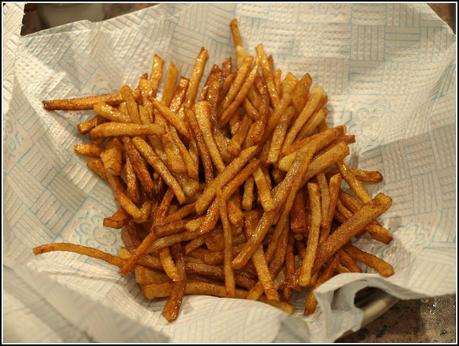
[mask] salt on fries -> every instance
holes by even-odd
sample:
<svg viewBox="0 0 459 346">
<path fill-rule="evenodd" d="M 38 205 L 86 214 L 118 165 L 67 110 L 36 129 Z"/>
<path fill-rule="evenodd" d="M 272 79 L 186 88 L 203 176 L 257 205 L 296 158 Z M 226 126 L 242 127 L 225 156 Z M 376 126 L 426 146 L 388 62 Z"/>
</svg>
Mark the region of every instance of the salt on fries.
<svg viewBox="0 0 459 346">
<path fill-rule="evenodd" d="M 199 88 L 209 56 L 204 47 L 200 51 L 188 80 L 173 63 L 168 65 L 158 54 L 153 57 L 150 75 L 143 73 L 136 87 L 124 85 L 117 92 L 98 96 L 42 101 L 46 110 L 93 110 L 96 115 L 78 125 L 79 133 L 90 136 L 91 142 L 74 145 L 75 153 L 88 158 L 87 167 L 109 185 L 118 204 L 117 209 L 103 220 L 103 226 L 120 229 L 124 246 L 116 256 L 85 246 L 66 243 L 44 244 L 33 249 L 35 254 L 57 251 L 69 251 L 100 259 L 118 267 L 123 275 L 132 272 L 146 299 L 167 298 L 162 314 L 169 322 L 177 319 L 184 296 L 195 294 L 258 300 L 293 314 L 294 308 L 289 302 L 296 291 L 307 290 L 304 314 L 314 313 L 317 303 L 313 290 L 336 275 L 362 272 L 361 263 L 385 277 L 395 272 L 389 263 L 352 245 L 354 239 L 367 232 L 375 241 L 387 244 L 392 240 L 391 233 L 376 220 L 391 206 L 392 199 L 380 192 L 373 198 L 364 185 L 378 183 L 383 180 L 382 173 L 350 168 L 344 160 L 350 153 L 349 145 L 355 142 L 355 136 L 346 133 L 346 127 L 341 125 L 329 129 L 326 122 L 328 97 L 321 85 L 314 85 L 308 72 L 299 78 L 275 66 L 273 57 L 266 54 L 264 45 L 258 44 L 252 55 L 244 46 L 237 20 L 232 19 L 230 26 L 236 57 L 235 65 L 229 57 L 220 65 L 213 65 L 200 93 Z M 348 191 L 341 190 L 343 181 L 349 187 Z M 162 93 L 158 90 L 165 74 Z"/>
</svg>

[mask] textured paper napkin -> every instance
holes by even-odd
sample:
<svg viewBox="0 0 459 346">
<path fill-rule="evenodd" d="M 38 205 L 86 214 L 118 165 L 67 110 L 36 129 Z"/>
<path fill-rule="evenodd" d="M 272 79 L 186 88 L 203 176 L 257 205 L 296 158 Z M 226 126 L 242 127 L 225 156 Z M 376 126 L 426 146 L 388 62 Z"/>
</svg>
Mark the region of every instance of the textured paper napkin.
<svg viewBox="0 0 459 346">
<path fill-rule="evenodd" d="M 362 313 L 353 303 L 355 292 L 367 286 L 378 287 L 401 299 L 419 298 L 455 292 L 456 209 L 455 150 L 455 95 L 456 53 L 455 36 L 427 5 L 418 4 L 164 4 L 99 23 L 81 21 L 19 38 L 22 5 L 4 5 L 4 15 L 10 24 L 6 38 L 8 71 L 4 85 L 4 205 L 5 333 L 7 341 L 91 341 L 252 342 L 333 341 L 346 331 L 360 328 Z M 363 248 L 377 254 L 394 265 L 396 274 L 387 280 L 373 273 L 339 275 L 316 290 L 320 308 L 312 317 L 304 318 L 301 313 L 303 305 L 301 297 L 295 300 L 299 310 L 293 317 L 262 303 L 200 296 L 186 297 L 178 321 L 168 324 L 160 314 L 163 302 L 146 302 L 131 277 L 120 277 L 117 268 L 75 254 L 53 253 L 34 258 L 31 249 L 38 244 L 55 241 L 69 241 L 116 253 L 121 244 L 119 231 L 102 227 L 102 218 L 116 209 L 109 188 L 86 169 L 85 161 L 73 153 L 72 145 L 82 141 L 74 125 L 89 116 L 89 112 L 46 112 L 40 100 L 115 91 L 122 83 L 134 84 L 141 73 L 149 71 L 151 58 L 155 53 L 176 64 L 187 76 L 201 45 L 209 49 L 210 57 L 207 68 L 233 54 L 228 24 L 233 17 L 238 17 L 246 48 L 261 42 L 280 68 L 300 75 L 309 71 L 315 83 L 322 84 L 329 96 L 330 116 L 332 124 L 344 123 L 357 140 L 351 147 L 353 163 L 363 168 L 379 170 L 384 174 L 384 182 L 371 188 L 371 192 L 383 191 L 393 197 L 394 204 L 381 220 L 395 235 L 389 247 L 367 239 L 358 241 Z"/>
</svg>

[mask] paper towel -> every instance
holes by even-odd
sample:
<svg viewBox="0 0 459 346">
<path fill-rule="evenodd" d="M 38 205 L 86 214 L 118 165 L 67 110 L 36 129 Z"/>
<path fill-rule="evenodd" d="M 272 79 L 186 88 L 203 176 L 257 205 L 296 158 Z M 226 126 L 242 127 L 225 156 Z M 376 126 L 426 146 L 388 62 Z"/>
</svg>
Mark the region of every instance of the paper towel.
<svg viewBox="0 0 459 346">
<path fill-rule="evenodd" d="M 22 5 L 5 5 L 4 16 L 10 23 L 6 38 L 8 71 L 4 85 L 4 207 L 5 331 L 8 341 L 219 342 L 252 342 L 333 341 L 346 331 L 360 327 L 363 312 L 353 305 L 355 293 L 366 286 L 378 287 L 402 299 L 455 293 L 456 253 L 455 105 L 456 53 L 455 36 L 426 4 L 288 4 L 222 3 L 218 4 L 164 4 L 98 23 L 81 21 L 19 38 Z M 139 76 L 150 69 L 152 54 L 158 54 L 179 67 L 183 75 L 188 75 L 201 46 L 208 47 L 210 58 L 205 71 L 233 53 L 228 25 L 233 16 L 238 18 L 245 46 L 253 49 L 257 43 L 263 43 L 268 54 L 272 54 L 278 67 L 297 74 L 310 73 L 314 82 L 322 84 L 329 97 L 331 124 L 344 123 L 357 140 L 351 147 L 353 158 L 361 168 L 380 170 L 384 175 L 384 182 L 373 188 L 371 192 L 383 191 L 392 196 L 394 204 L 381 220 L 393 232 L 394 240 L 388 247 L 364 238 L 358 245 L 380 256 L 395 266 L 395 276 L 383 278 L 373 273 L 339 275 L 317 289 L 318 312 L 307 318 L 302 317 L 303 300 L 299 296 L 295 301 L 299 309 L 293 317 L 265 304 L 249 301 L 199 296 L 185 297 L 179 320 L 170 325 L 161 316 L 162 302 L 147 302 L 131 277 L 120 277 L 117 268 L 75 254 L 55 253 L 34 257 L 31 248 L 46 242 L 69 241 L 116 253 L 121 244 L 119 231 L 102 227 L 102 219 L 116 209 L 109 188 L 88 171 L 83 160 L 73 153 L 73 144 L 83 141 L 74 125 L 89 116 L 90 112 L 47 112 L 41 106 L 42 99 L 69 97 L 115 91 L 124 83 L 134 85 Z"/>
</svg>

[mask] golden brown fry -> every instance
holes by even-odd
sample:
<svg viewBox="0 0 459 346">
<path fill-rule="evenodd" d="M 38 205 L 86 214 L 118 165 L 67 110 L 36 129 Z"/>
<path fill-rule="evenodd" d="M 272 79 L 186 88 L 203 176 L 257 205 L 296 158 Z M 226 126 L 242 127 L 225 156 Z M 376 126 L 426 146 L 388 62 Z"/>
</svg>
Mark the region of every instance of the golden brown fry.
<svg viewBox="0 0 459 346">
<path fill-rule="evenodd" d="M 329 205 L 326 211 L 325 215 L 322 220 L 323 220 L 321 227 L 321 232 L 320 236 L 319 243 L 322 243 L 328 236 L 330 232 L 331 226 L 335 212 L 339 194 L 342 178 L 340 174 L 336 174 L 330 178 L 328 192 L 329 190 Z"/>
<path fill-rule="evenodd" d="M 168 70 L 166 80 L 164 86 L 162 98 L 162 102 L 167 106 L 170 106 L 170 104 L 174 95 L 174 92 L 176 88 L 176 83 L 178 76 L 179 72 L 177 67 L 175 64 L 171 63 L 168 68 Z"/>
<path fill-rule="evenodd" d="M 127 194 L 130 199 L 136 204 L 139 200 L 139 188 L 137 182 L 137 178 L 135 174 L 134 170 L 128 156 L 127 158 L 126 156 L 125 171 L 125 177 L 127 188 Z"/>
<path fill-rule="evenodd" d="M 164 306 L 162 313 L 165 318 L 170 322 L 176 320 L 178 316 L 180 309 L 181 304 L 185 293 L 187 282 L 185 267 L 185 263 L 183 255 L 181 244 L 177 244 L 172 247 L 173 252 L 177 265 L 177 270 L 179 279 L 174 283 L 168 300 Z"/>
<path fill-rule="evenodd" d="M 224 286 L 216 284 L 201 281 L 193 280 L 189 280 L 186 282 L 185 295 L 206 295 L 220 297 L 228 297 Z M 172 283 L 163 283 L 161 284 L 152 284 L 143 286 L 143 292 L 146 299 L 153 299 L 157 298 L 168 297 L 171 293 L 173 287 Z M 245 298 L 248 291 L 237 289 L 235 291 L 235 298 Z"/>
<path fill-rule="evenodd" d="M 242 169 L 242 168 L 256 153 L 257 147 L 251 147 L 242 151 L 240 155 L 236 158 L 227 166 L 226 166 L 224 171 L 223 171 L 209 184 L 207 186 L 201 195 L 196 202 L 196 211 L 198 215 L 202 214 L 209 205 L 214 197 L 216 193 L 216 189 L 221 188 L 234 177 L 236 176 L 238 171 Z"/>
<path fill-rule="evenodd" d="M 176 197 L 180 204 L 184 204 L 186 197 L 181 187 L 178 183 L 176 179 L 174 178 L 158 156 L 154 153 L 153 149 L 143 139 L 139 137 L 135 137 L 131 140 L 137 149 L 148 162 L 158 173 L 168 186 L 173 190 Z"/>
<path fill-rule="evenodd" d="M 252 257 L 252 261 L 254 265 L 257 272 L 258 277 L 262 285 L 263 285 L 264 291 L 268 299 L 272 300 L 279 301 L 278 291 L 275 288 L 266 260 L 262 247 L 259 247 Z M 252 236 L 253 232 L 254 232 L 258 222 L 258 214 L 255 210 L 247 214 L 246 223 L 246 233 L 248 238 Z"/>
<path fill-rule="evenodd" d="M 316 256 L 317 249 L 319 241 L 321 218 L 321 204 L 319 186 L 314 183 L 308 183 L 307 186 L 310 202 L 311 210 L 311 223 L 309 231 L 307 244 L 306 253 L 303 259 L 298 282 L 300 286 L 306 287 L 310 285 L 312 273 L 312 270 Z"/>
<path fill-rule="evenodd" d="M 245 181 L 244 185 L 244 189 L 242 201 L 242 208 L 245 210 L 251 210 L 252 208 L 253 203 L 254 199 L 254 186 L 255 182 L 253 176 L 251 176 Z"/>
<path fill-rule="evenodd" d="M 155 54 L 153 58 L 151 71 L 150 76 L 151 93 L 149 96 L 153 98 L 155 98 L 161 81 L 164 63 L 164 60 L 159 56 Z"/>
<path fill-rule="evenodd" d="M 169 131 L 161 137 L 164 150 L 166 154 L 168 163 L 168 167 L 170 167 L 173 172 L 180 173 L 186 173 L 187 169 L 180 152 L 179 148 L 174 141 L 172 137 L 171 131 Z"/>
<path fill-rule="evenodd" d="M 46 244 L 33 248 L 33 254 L 38 255 L 45 253 L 56 251 L 60 251 L 71 252 L 95 258 L 103 260 L 108 263 L 116 266 L 121 267 L 124 265 L 125 261 L 119 257 L 104 252 L 97 249 L 80 245 L 69 243 L 53 243 L 49 244 Z"/>
<path fill-rule="evenodd" d="M 304 124 L 308 121 L 318 107 L 320 101 L 324 92 L 321 86 L 318 86 L 313 89 L 309 98 L 305 106 L 289 130 L 285 139 L 283 146 L 283 152 L 293 143 Z"/>
<path fill-rule="evenodd" d="M 129 117 L 115 108 L 103 102 L 94 105 L 94 111 L 100 116 L 110 121 L 124 123 L 128 123 L 133 122 Z"/>
<path fill-rule="evenodd" d="M 362 230 L 390 207 L 392 203 L 391 198 L 381 193 L 378 193 L 371 202 L 371 204 L 366 204 L 350 218 L 340 226 L 319 246 L 313 270 L 314 273 L 343 246 Z"/>
<path fill-rule="evenodd" d="M 163 223 L 163 221 L 172 202 L 174 195 L 174 191 L 170 188 L 168 188 L 163 197 L 158 207 L 155 211 L 154 216 L 154 225 L 158 225 Z"/>
<path fill-rule="evenodd" d="M 221 90 L 219 95 L 219 99 L 222 100 L 223 100 L 232 84 L 233 83 L 235 78 L 236 78 L 236 72 L 233 72 L 224 78 Z"/>
<path fill-rule="evenodd" d="M 191 108 L 195 101 L 198 89 L 204 70 L 206 63 L 208 59 L 208 50 L 202 47 L 197 58 L 191 74 L 188 90 L 187 90 L 184 103 L 185 108 Z"/>
<path fill-rule="evenodd" d="M 142 212 L 124 192 L 122 188 L 118 177 L 106 171 L 107 180 L 109 184 L 113 191 L 115 199 L 116 199 L 121 207 L 129 214 L 135 219 L 139 219 L 142 218 L 143 214 Z"/>
<path fill-rule="evenodd" d="M 123 208 L 119 207 L 118 209 L 112 216 L 104 218 L 103 222 L 103 226 L 106 227 L 118 229 L 124 227 L 127 223 L 129 220 L 129 214 L 126 213 Z"/>
<path fill-rule="evenodd" d="M 106 137 L 117 136 L 131 136 L 154 135 L 161 135 L 165 133 L 165 129 L 161 126 L 154 124 L 145 125 L 129 123 L 116 123 L 110 122 L 108 123 L 104 123 L 93 128 L 89 133 L 92 138 Z"/>
<path fill-rule="evenodd" d="M 50 110 L 89 110 L 93 109 L 94 105 L 101 102 L 104 102 L 110 105 L 118 105 L 124 101 L 120 93 L 111 93 L 95 96 L 82 97 L 78 98 L 64 99 L 47 100 L 43 101 L 43 105 L 45 109 Z M 139 99 L 140 93 L 136 90 L 134 94 L 135 99 Z"/>
<path fill-rule="evenodd" d="M 231 226 L 228 219 L 228 212 L 226 202 L 222 192 L 219 188 L 217 191 L 217 198 L 219 209 L 220 214 L 220 218 L 222 222 L 224 238 L 224 263 L 225 285 L 227 296 L 231 297 L 235 297 L 235 283 L 233 270 L 231 265 L 232 257 L 232 235 Z"/>
<path fill-rule="evenodd" d="M 227 150 L 234 156 L 235 156 L 239 155 L 243 143 L 246 138 L 252 122 L 251 118 L 247 116 L 245 116 L 240 122 L 239 126 L 236 132 L 228 144 Z"/>
<path fill-rule="evenodd" d="M 323 172 L 321 172 L 317 174 L 317 180 L 320 190 L 321 212 L 321 223 L 320 228 L 324 228 L 326 226 L 327 220 L 327 216 L 329 211 L 330 203 L 330 194 L 329 187 L 326 176 Z"/>
<path fill-rule="evenodd" d="M 86 144 L 75 144 L 74 147 L 74 151 L 78 154 L 85 156 L 92 157 L 96 158 L 99 157 L 102 152 L 102 149 L 97 145 L 92 143 L 88 143 Z"/>
<path fill-rule="evenodd" d="M 343 178 L 361 201 L 364 203 L 369 203 L 371 200 L 371 198 L 363 185 L 356 178 L 348 166 L 342 161 L 338 161 L 336 164 Z"/>
<path fill-rule="evenodd" d="M 287 131 L 289 125 L 295 113 L 295 109 L 292 106 L 287 108 L 287 110 L 283 113 L 276 126 L 272 138 L 267 162 L 273 164 L 277 162 L 278 160 Z"/>
<path fill-rule="evenodd" d="M 168 247 L 159 250 L 159 257 L 163 268 L 168 277 L 173 281 L 179 281 L 180 279 L 180 275 L 179 277 L 178 271 L 172 258 L 170 251 Z"/>
<path fill-rule="evenodd" d="M 306 230 L 306 218 L 304 196 L 301 190 L 297 193 L 294 202 L 290 215 L 290 227 L 293 233 L 304 233 Z"/>
<path fill-rule="evenodd" d="M 292 102 L 298 114 L 303 110 L 308 99 L 308 97 L 309 89 L 312 83 L 312 79 L 308 73 L 306 73 L 297 84 L 294 90 L 293 91 L 292 98 Z"/>
<path fill-rule="evenodd" d="M 267 85 L 272 106 L 277 109 L 279 102 L 279 97 L 274 84 L 273 73 L 267 57 L 264 51 L 263 44 L 256 45 L 257 59 L 262 69 L 263 75 Z"/>
<path fill-rule="evenodd" d="M 208 102 L 205 101 L 197 103 L 194 107 L 195 117 L 203 136 L 203 138 L 209 153 L 211 159 L 220 174 L 225 168 L 225 165 L 223 161 L 214 139 L 212 135 L 212 131 L 210 119 L 210 108 Z"/>
<path fill-rule="evenodd" d="M 122 145 L 118 139 L 119 138 L 112 138 L 108 143 L 104 151 L 99 155 L 102 161 L 106 170 L 112 174 L 117 175 L 121 174 L 122 164 Z"/>
<path fill-rule="evenodd" d="M 182 135 L 189 140 L 190 136 L 190 135 L 184 122 L 181 118 L 174 113 L 171 109 L 161 102 L 155 99 L 151 99 L 152 103 L 154 107 L 164 118 L 166 120 Z"/>
<path fill-rule="evenodd" d="M 195 115 L 192 110 L 187 110 L 187 115 L 189 122 L 191 128 L 194 136 L 197 143 L 200 154 L 204 168 L 205 178 L 206 183 L 210 183 L 214 178 L 213 168 L 212 163 L 211 157 L 207 147 L 202 133 Z"/>
<path fill-rule="evenodd" d="M 305 138 L 311 136 L 325 119 L 329 111 L 325 108 L 321 108 L 316 111 L 304 125 L 298 134 L 297 137 L 299 139 Z"/>
<path fill-rule="evenodd" d="M 394 270 L 392 266 L 388 263 L 384 261 L 384 260 L 362 250 L 350 244 L 343 248 L 345 252 L 350 255 L 353 259 L 363 263 L 368 266 L 374 269 L 381 275 L 385 277 L 388 277 L 394 274 Z"/>
<path fill-rule="evenodd" d="M 261 168 L 258 168 L 254 173 L 254 177 L 255 183 L 257 187 L 258 196 L 259 196 L 264 210 L 267 211 L 274 209 L 274 202 L 271 195 L 270 189 L 266 180 L 266 178 Z"/>
<path fill-rule="evenodd" d="M 244 217 L 239 205 L 235 202 L 235 197 L 237 197 L 235 194 L 228 202 L 228 207 L 227 205 L 228 211 L 228 215 L 230 223 L 235 226 L 241 226 L 243 223 L 243 219 Z"/>
</svg>

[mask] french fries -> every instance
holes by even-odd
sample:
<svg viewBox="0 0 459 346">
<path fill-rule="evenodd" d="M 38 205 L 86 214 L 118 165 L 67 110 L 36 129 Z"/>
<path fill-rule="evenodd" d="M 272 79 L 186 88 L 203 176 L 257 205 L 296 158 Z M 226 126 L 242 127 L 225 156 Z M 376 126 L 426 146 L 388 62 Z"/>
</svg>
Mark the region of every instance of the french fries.
<svg viewBox="0 0 459 346">
<path fill-rule="evenodd" d="M 368 267 L 385 277 L 394 275 L 394 268 L 382 259 L 354 246 L 352 240 L 367 231 L 374 240 L 389 244 L 393 235 L 376 220 L 393 204 L 391 198 L 381 193 L 372 198 L 363 184 L 381 182 L 383 178 L 380 172 L 349 168 L 345 161 L 356 138 L 342 125 L 328 128 L 327 95 L 322 86 L 315 84 L 307 71 L 299 79 L 293 73 L 279 69 L 260 43 L 251 52 L 245 48 L 237 20 L 233 19 L 229 24 L 237 63 L 228 58 L 220 64 L 213 64 L 208 76 L 203 76 L 210 55 L 204 46 L 199 51 L 189 78 L 180 75 L 179 67 L 171 63 L 162 82 L 166 62 L 158 55 L 153 55 L 150 74 L 141 74 L 136 87 L 125 85 L 111 94 L 78 98 L 43 101 L 44 108 L 50 110 L 93 110 L 91 117 L 77 125 L 80 134 L 89 135 L 91 143 L 74 145 L 75 153 L 88 158 L 86 166 L 111 187 L 117 206 L 102 222 L 105 227 L 120 229 L 124 245 L 116 256 L 88 247 L 66 243 L 47 244 L 33 248 L 35 255 L 56 251 L 66 251 L 101 259 L 119 268 L 122 275 L 132 272 L 146 299 L 167 299 L 161 313 L 169 323 L 178 318 L 182 303 L 186 296 L 197 294 L 256 300 L 293 314 L 294 306 L 288 303 L 294 293 L 307 289 L 304 312 L 311 315 L 316 309 L 315 289 L 335 275 L 361 272 Z M 344 179 L 355 196 L 340 189 Z M 199 88 L 203 77 L 205 82 L 203 88 Z"/>
</svg>

